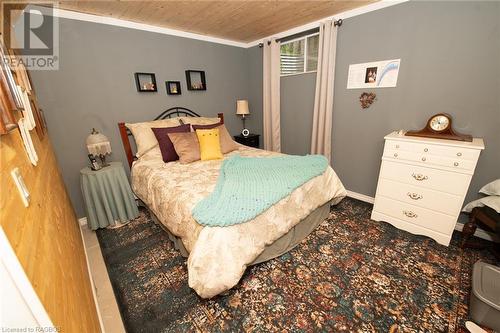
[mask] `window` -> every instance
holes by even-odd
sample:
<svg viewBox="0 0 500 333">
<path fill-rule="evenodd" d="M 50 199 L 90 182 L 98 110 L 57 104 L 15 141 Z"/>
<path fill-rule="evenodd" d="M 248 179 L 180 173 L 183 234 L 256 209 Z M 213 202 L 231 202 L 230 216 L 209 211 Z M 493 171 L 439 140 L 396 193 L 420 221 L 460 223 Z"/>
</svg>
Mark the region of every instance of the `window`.
<svg viewBox="0 0 500 333">
<path fill-rule="evenodd" d="M 317 70 L 319 39 L 319 34 L 313 34 L 290 41 L 281 44 L 280 51 L 280 66 L 281 76 L 283 76 L 311 72 Z"/>
</svg>

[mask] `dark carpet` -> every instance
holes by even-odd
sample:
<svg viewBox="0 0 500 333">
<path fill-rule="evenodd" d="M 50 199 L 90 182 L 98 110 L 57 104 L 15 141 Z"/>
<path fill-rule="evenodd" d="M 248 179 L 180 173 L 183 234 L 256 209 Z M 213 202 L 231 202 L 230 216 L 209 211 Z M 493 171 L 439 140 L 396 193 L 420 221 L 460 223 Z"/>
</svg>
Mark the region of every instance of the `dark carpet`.
<svg viewBox="0 0 500 333">
<path fill-rule="evenodd" d="M 428 238 L 401 231 L 388 224 L 370 220 L 371 205 L 347 197 L 338 205 L 332 208 L 330 216 L 311 235 L 292 251 L 273 260 L 249 268 L 238 285 L 226 294 L 209 300 L 200 299 L 195 292 L 188 287 L 186 261 L 171 244 L 165 232 L 150 219 L 146 211 L 142 210 L 139 218 L 119 229 L 102 229 L 97 232 L 102 251 L 127 332 L 232 332 L 241 331 L 264 332 L 288 331 L 297 332 L 354 332 L 464 332 L 464 322 L 467 318 L 472 266 L 478 260 L 495 263 L 494 257 L 486 250 L 461 249 L 457 246 L 460 233 L 455 233 L 451 245 L 445 248 Z"/>
</svg>

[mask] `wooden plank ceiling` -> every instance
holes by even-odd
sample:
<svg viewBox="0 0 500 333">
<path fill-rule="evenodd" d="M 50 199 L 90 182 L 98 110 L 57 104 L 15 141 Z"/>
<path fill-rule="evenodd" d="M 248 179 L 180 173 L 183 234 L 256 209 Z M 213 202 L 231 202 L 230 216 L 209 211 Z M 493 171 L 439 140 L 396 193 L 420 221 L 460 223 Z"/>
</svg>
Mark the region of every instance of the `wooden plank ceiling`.
<svg viewBox="0 0 500 333">
<path fill-rule="evenodd" d="M 274 1 L 58 1 L 60 8 L 79 12 L 104 16 L 195 33 L 242 42 L 250 42 L 323 18 L 377 1 L 378 0 L 328 1 L 319 0 L 307 1 L 290 1 L 276 0 Z"/>
</svg>

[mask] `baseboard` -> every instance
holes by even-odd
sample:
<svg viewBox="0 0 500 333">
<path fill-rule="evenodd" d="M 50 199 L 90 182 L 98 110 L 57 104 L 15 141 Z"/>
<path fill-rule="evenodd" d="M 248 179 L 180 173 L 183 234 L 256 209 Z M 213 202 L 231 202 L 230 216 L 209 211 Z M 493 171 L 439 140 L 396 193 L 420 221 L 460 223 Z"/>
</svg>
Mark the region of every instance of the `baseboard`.
<svg viewBox="0 0 500 333">
<path fill-rule="evenodd" d="M 80 226 L 84 226 L 87 225 L 87 218 L 85 217 L 81 217 L 83 218 L 79 218 L 78 221 Z"/>
<path fill-rule="evenodd" d="M 348 190 L 347 191 L 347 196 L 361 201 L 369 203 L 374 204 L 374 198 L 363 194 Z M 474 236 L 490 241 L 495 241 L 493 236 L 494 235 L 483 230 L 478 228 L 475 233 Z M 464 224 L 459 222 L 457 222 L 455 226 L 455 230 L 460 231 L 462 231 Z"/>
<path fill-rule="evenodd" d="M 96 289 L 92 275 L 87 251 L 83 234 L 82 229 L 83 228 L 79 227 L 81 238 L 85 256 L 86 263 L 92 291 L 95 306 L 100 326 L 101 330 L 102 333 L 106 333 L 105 332 L 104 326 L 99 305 L 97 298 Z M 85 217 L 84 218 L 78 219 L 78 221 L 81 226 L 85 226 L 87 223 L 87 221 Z M 82 220 L 84 220 L 84 222 L 82 225 Z"/>
<path fill-rule="evenodd" d="M 359 193 L 353 191 L 347 190 L 347 196 L 365 202 L 373 204 L 374 202 L 374 197 L 372 197 Z"/>
</svg>

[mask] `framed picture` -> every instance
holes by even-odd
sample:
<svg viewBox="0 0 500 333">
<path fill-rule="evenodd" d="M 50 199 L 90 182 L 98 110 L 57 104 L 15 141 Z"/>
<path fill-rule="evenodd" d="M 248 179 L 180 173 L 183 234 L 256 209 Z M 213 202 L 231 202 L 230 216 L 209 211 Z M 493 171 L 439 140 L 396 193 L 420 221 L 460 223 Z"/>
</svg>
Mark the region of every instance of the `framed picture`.
<svg viewBox="0 0 500 333">
<path fill-rule="evenodd" d="M 206 90 L 206 84 L 205 73 L 204 71 L 192 70 L 187 70 L 185 71 L 186 75 L 187 86 L 188 90 Z"/>
<path fill-rule="evenodd" d="M 135 73 L 135 76 L 136 84 L 138 92 L 157 92 L 157 87 L 156 83 L 155 74 L 153 73 Z"/>
<path fill-rule="evenodd" d="M 0 68 L 3 72 L 5 76 L 5 80 L 8 87 L 10 99 L 15 105 L 15 109 L 19 110 L 23 110 L 24 106 L 22 100 L 22 98 L 18 89 L 17 84 L 14 78 L 10 67 L 6 58 L 7 54 L 4 50 L 3 45 L 0 44 Z"/>
<path fill-rule="evenodd" d="M 170 95 L 181 95 L 181 85 L 180 81 L 166 81 L 166 86 L 167 94 Z"/>
</svg>

